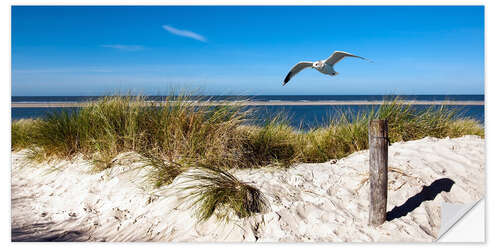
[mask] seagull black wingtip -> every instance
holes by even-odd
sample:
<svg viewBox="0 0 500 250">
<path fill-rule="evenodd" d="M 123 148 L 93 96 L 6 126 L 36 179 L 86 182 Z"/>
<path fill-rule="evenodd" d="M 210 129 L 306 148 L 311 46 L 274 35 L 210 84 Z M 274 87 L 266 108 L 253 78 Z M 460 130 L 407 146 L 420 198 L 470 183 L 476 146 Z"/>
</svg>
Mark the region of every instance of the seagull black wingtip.
<svg viewBox="0 0 500 250">
<path fill-rule="evenodd" d="M 290 78 L 291 73 L 292 72 L 288 73 L 286 77 L 285 78 L 284 82 L 282 84 L 283 86 L 287 84 L 285 83 L 288 83 L 291 77 Z"/>
</svg>

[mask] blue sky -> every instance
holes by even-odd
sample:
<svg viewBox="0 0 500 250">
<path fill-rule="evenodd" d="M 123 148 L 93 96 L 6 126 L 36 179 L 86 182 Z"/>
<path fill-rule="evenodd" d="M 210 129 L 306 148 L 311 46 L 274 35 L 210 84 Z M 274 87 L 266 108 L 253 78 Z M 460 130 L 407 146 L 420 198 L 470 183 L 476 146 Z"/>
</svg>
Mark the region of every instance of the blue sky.
<svg viewBox="0 0 500 250">
<path fill-rule="evenodd" d="M 96 95 L 131 92 L 146 94 L 166 94 L 173 89 L 195 90 L 205 94 L 291 95 L 312 94 L 484 94 L 484 8 L 480 6 L 404 7 L 381 6 L 251 7 L 246 6 L 236 7 L 225 6 L 203 7 L 146 6 L 138 7 L 111 6 L 95 7 L 47 7 L 13 6 L 12 11 L 12 95 Z M 284 87 L 280 84 L 292 66 L 299 61 L 324 59 L 336 50 L 346 51 L 371 59 L 374 63 L 352 58 L 345 59 L 335 66 L 338 76 L 331 77 L 308 68 L 296 76 Z"/>
</svg>

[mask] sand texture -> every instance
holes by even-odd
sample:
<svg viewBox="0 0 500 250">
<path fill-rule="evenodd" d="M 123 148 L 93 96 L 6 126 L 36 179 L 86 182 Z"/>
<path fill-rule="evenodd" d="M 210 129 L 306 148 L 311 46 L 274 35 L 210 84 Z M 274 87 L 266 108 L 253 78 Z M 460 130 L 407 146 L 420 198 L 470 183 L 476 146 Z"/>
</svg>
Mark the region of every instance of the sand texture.
<svg viewBox="0 0 500 250">
<path fill-rule="evenodd" d="M 35 165 L 29 164 L 25 158 L 25 151 L 15 152 L 12 156 L 12 218 L 12 241 L 195 241 L 212 242 L 216 241 L 281 242 L 406 242 L 411 241 L 428 242 L 436 240 L 440 226 L 440 207 L 442 202 L 457 203 L 470 203 L 481 199 L 485 192 L 485 140 L 475 136 L 465 136 L 457 139 L 441 139 L 429 138 L 390 145 L 389 151 L 388 221 L 376 228 L 367 227 L 369 199 L 368 166 L 368 151 L 360 151 L 340 160 L 315 164 L 297 164 L 287 169 L 269 168 L 237 170 L 230 171 L 240 179 L 260 189 L 269 201 L 269 207 L 266 212 L 242 220 L 235 216 L 228 222 L 217 222 L 214 217 L 203 223 L 198 223 L 191 208 L 182 203 L 183 192 L 179 191 L 185 177 L 179 175 L 172 184 L 154 190 L 144 179 L 148 171 L 132 161 L 137 156 L 133 153 L 122 154 L 117 157 L 117 166 L 98 173 L 91 172 L 91 164 L 80 158 L 69 161 L 60 161 Z"/>
</svg>

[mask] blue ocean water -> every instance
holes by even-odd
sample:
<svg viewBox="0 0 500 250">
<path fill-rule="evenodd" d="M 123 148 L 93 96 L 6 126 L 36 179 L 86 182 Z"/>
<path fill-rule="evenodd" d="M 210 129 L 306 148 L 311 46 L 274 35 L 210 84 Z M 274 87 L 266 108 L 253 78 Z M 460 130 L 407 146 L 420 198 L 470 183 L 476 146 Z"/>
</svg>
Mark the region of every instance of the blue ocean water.
<svg viewBox="0 0 500 250">
<path fill-rule="evenodd" d="M 256 119 L 250 122 L 257 124 L 261 123 L 266 118 L 270 118 L 279 114 L 283 114 L 288 117 L 292 126 L 305 129 L 324 125 L 328 123 L 331 118 L 339 114 L 340 111 L 347 111 L 353 113 L 360 111 L 369 110 L 376 107 L 378 105 L 283 105 L 278 106 L 255 106 L 251 107 L 254 111 Z M 209 96 L 205 96 L 200 99 L 223 100 L 243 100 L 266 101 L 272 102 L 277 101 L 374 101 L 392 98 L 391 96 L 371 95 L 355 95 L 345 96 L 337 95 L 335 96 Z M 413 95 L 411 96 L 397 96 L 400 98 L 408 100 L 433 101 L 451 100 L 458 101 L 484 101 L 484 95 Z M 11 116 L 13 120 L 25 118 L 37 118 L 45 116 L 49 112 L 64 110 L 79 109 L 77 108 L 11 108 Z M 100 97 L 79 96 L 77 97 L 64 96 L 50 97 L 12 97 L 12 102 L 69 102 L 94 100 Z M 484 105 L 466 105 L 454 106 L 450 105 L 445 108 L 452 108 L 460 110 L 459 116 L 473 118 L 484 124 Z M 154 100 L 160 100 L 165 97 L 157 96 L 152 96 L 147 99 Z M 424 105 L 418 105 L 417 108 L 422 109 L 429 107 Z"/>
<path fill-rule="evenodd" d="M 191 98 L 199 100 L 241 100 L 264 101 L 379 101 L 396 97 L 406 100 L 431 101 L 442 101 L 446 100 L 455 101 L 484 101 L 484 95 L 396 95 L 316 95 L 260 95 L 256 96 L 242 95 L 219 95 L 215 96 L 191 96 Z M 12 96 L 11 102 L 74 102 L 95 100 L 101 98 L 101 96 Z M 165 98 L 165 96 L 147 96 L 147 100 L 161 100 Z"/>
</svg>

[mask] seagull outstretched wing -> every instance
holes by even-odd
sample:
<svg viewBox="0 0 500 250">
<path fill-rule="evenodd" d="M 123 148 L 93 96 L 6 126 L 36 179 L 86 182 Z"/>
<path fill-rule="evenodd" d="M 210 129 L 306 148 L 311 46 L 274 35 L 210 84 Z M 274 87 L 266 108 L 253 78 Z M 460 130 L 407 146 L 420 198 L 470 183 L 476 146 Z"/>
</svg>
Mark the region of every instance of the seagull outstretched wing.
<svg viewBox="0 0 500 250">
<path fill-rule="evenodd" d="M 313 63 L 314 62 L 300 62 L 295 65 L 294 66 L 290 71 L 285 78 L 285 79 L 282 85 L 284 86 L 292 77 L 304 69 L 310 67 L 312 67 Z"/>
<path fill-rule="evenodd" d="M 362 57 L 351 54 L 346 52 L 340 51 L 335 51 L 330 57 L 325 60 L 325 63 L 329 64 L 333 66 L 334 65 L 345 57 L 354 57 L 359 58 L 364 60 L 368 60 L 367 59 Z"/>
</svg>

